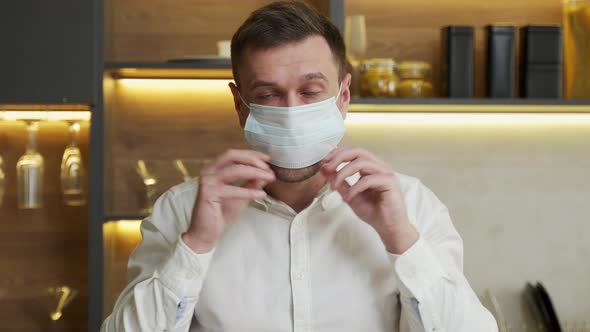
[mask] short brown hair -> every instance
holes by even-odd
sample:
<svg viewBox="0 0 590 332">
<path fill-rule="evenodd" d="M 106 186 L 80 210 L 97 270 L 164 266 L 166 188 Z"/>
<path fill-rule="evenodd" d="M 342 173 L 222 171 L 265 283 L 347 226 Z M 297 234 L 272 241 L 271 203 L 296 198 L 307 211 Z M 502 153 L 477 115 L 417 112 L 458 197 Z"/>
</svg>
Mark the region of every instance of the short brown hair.
<svg viewBox="0 0 590 332">
<path fill-rule="evenodd" d="M 326 40 L 339 67 L 339 79 L 343 78 L 346 68 L 345 44 L 338 28 L 327 18 L 306 3 L 299 1 L 277 1 L 255 10 L 238 29 L 232 37 L 231 46 L 231 56 L 233 76 L 238 86 L 238 69 L 243 53 L 247 48 L 264 49 L 275 47 L 288 43 L 301 41 L 308 37 L 316 35 L 322 36 Z"/>
</svg>

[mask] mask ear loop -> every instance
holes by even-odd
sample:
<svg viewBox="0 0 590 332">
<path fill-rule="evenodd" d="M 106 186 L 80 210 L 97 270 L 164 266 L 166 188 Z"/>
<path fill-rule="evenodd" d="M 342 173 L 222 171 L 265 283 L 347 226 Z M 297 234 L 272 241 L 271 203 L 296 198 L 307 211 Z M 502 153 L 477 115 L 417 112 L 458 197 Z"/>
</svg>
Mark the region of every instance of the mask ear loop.
<svg viewBox="0 0 590 332">
<path fill-rule="evenodd" d="M 243 104 L 249 109 L 250 109 L 250 108 L 249 104 L 245 102 L 245 101 L 241 95 L 242 94 L 238 91 L 240 90 L 236 91 L 238 92 L 238 95 Z"/>
<path fill-rule="evenodd" d="M 341 81 L 340 84 L 338 92 L 335 98 L 336 103 L 338 102 L 340 97 L 341 97 L 342 87 L 343 85 Z"/>
</svg>

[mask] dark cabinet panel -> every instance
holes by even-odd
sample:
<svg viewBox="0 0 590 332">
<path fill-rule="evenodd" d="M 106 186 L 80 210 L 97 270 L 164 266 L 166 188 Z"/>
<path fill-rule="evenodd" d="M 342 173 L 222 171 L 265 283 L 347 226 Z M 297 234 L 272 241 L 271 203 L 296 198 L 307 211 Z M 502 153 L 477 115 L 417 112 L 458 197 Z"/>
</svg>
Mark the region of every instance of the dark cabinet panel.
<svg viewBox="0 0 590 332">
<path fill-rule="evenodd" d="M 52 1 L 36 0 L 21 0 L 17 1 L 3 1 L 0 8 L 0 103 L 95 103 L 97 98 L 95 86 L 97 81 L 96 59 L 102 51 L 96 49 L 96 40 L 99 36 L 97 17 L 97 0 L 56 0 Z"/>
</svg>

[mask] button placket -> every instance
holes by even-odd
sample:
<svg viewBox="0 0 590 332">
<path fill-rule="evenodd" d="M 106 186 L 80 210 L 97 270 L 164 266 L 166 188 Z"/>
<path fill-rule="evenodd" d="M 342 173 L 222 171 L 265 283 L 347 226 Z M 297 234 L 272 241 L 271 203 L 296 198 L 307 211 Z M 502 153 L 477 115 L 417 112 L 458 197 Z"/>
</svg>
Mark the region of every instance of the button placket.
<svg viewBox="0 0 590 332">
<path fill-rule="evenodd" d="M 308 248 L 306 212 L 304 211 L 295 217 L 292 222 L 290 231 L 291 277 L 293 305 L 294 331 L 308 331 L 310 327 L 310 289 L 308 272 L 309 266 L 309 259 Z"/>
</svg>

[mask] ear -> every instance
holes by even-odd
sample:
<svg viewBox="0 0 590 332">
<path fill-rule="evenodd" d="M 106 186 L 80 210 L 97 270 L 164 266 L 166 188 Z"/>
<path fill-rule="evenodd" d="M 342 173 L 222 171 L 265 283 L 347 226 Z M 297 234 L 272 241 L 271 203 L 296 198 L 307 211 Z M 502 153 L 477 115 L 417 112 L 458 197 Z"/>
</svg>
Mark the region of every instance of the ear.
<svg viewBox="0 0 590 332">
<path fill-rule="evenodd" d="M 237 86 L 232 82 L 230 82 L 229 87 L 233 96 L 234 102 L 234 107 L 238 116 L 239 122 L 241 127 L 244 128 L 245 126 L 246 120 L 249 114 L 249 110 L 248 109 L 240 97 L 240 94 Z"/>
<path fill-rule="evenodd" d="M 350 87 L 351 81 L 351 74 L 347 72 L 342 81 L 342 89 L 341 94 L 339 100 L 337 100 L 337 105 L 340 105 L 340 111 L 343 118 L 344 119 L 346 119 L 347 112 L 351 97 Z"/>
</svg>

